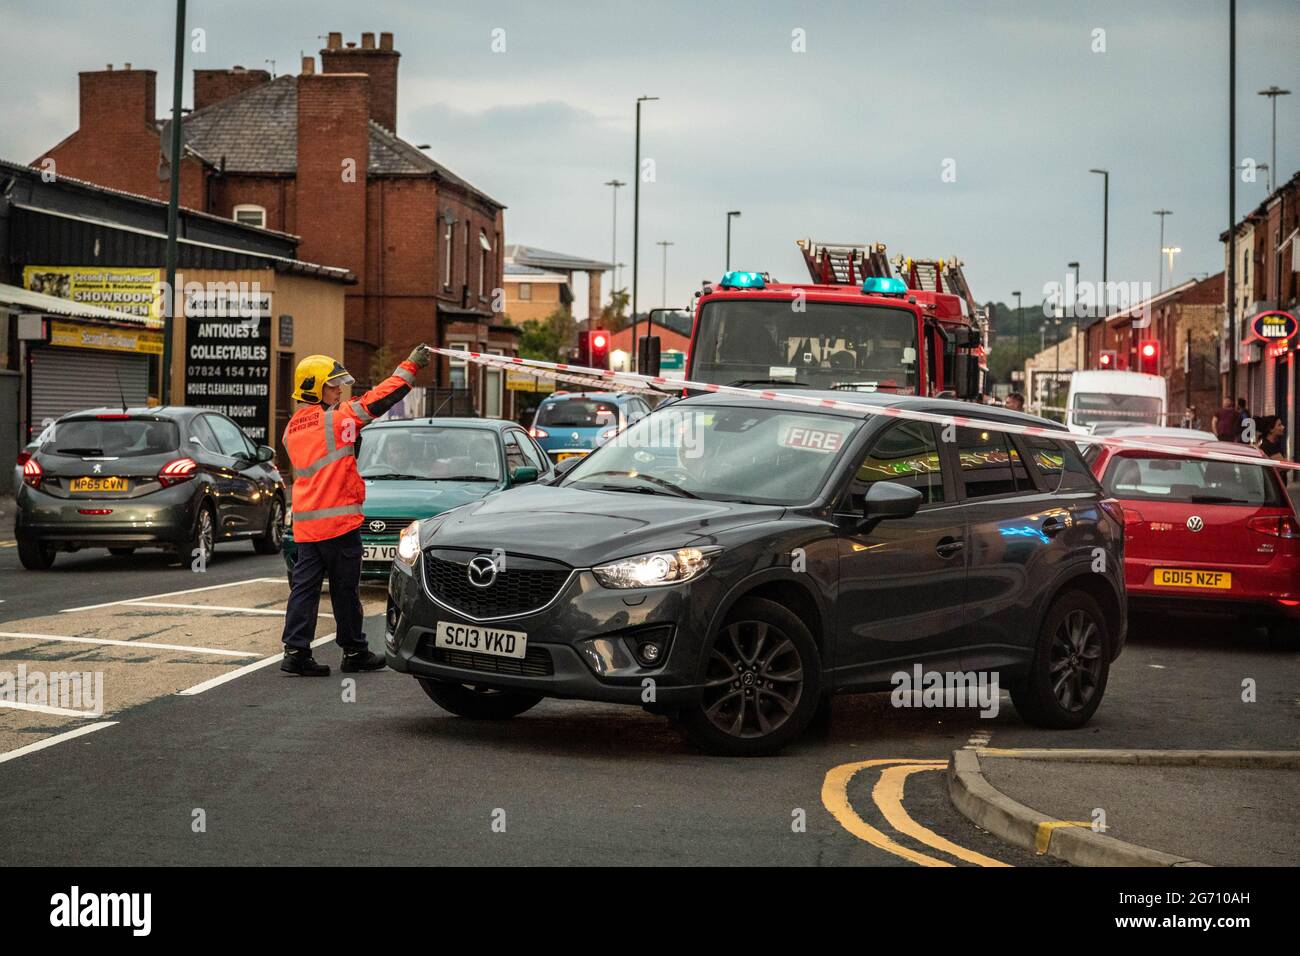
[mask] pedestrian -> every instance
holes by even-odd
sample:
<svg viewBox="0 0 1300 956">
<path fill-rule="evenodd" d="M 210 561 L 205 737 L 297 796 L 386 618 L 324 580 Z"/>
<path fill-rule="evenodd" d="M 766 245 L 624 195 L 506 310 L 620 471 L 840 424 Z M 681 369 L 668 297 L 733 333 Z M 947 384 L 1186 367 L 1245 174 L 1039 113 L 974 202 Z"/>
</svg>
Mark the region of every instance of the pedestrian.
<svg viewBox="0 0 1300 956">
<path fill-rule="evenodd" d="M 1214 428 L 1216 436 L 1220 441 L 1237 441 L 1239 427 L 1239 417 L 1234 407 L 1233 399 L 1229 396 L 1225 396 L 1221 406 L 1214 418 Z"/>
<path fill-rule="evenodd" d="M 1195 429 L 1199 428 L 1199 419 L 1197 413 L 1196 405 L 1188 405 L 1183 412 L 1181 426 L 1186 429 Z"/>
<path fill-rule="evenodd" d="M 1005 401 L 1005 407 L 1011 410 L 1020 411 L 1024 411 L 1024 396 L 1018 392 L 1012 392 L 1007 397 Z"/>
<path fill-rule="evenodd" d="M 432 351 L 422 344 L 386 379 L 365 394 L 340 405 L 343 387 L 355 381 L 338 361 L 325 355 L 310 355 L 296 366 L 293 399 L 302 403 L 285 428 L 283 444 L 293 466 L 292 525 L 297 551 L 282 640 L 286 648 L 280 670 L 304 676 L 329 676 L 330 668 L 313 660 L 312 650 L 323 580 L 328 579 L 337 642 L 343 651 L 342 670 L 347 673 L 378 670 L 386 667 L 384 658 L 370 651 L 362 628 L 363 612 L 359 593 L 363 550 L 360 536 L 366 487 L 357 470 L 355 452 L 359 430 L 397 404 L 410 391 L 418 371 L 430 363 Z"/>
<path fill-rule="evenodd" d="M 1284 447 L 1285 424 L 1279 415 L 1269 415 L 1262 418 L 1260 431 L 1262 436 L 1258 444 L 1261 451 L 1268 457 L 1275 460 L 1285 460 Z"/>
</svg>

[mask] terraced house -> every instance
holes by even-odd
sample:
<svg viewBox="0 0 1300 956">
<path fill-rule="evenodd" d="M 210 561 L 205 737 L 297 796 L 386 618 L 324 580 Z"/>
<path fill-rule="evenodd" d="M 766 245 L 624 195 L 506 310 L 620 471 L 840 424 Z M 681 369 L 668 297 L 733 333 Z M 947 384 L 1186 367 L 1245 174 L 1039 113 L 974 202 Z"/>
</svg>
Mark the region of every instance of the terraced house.
<svg viewBox="0 0 1300 956">
<path fill-rule="evenodd" d="M 362 33 L 359 45 L 331 32 L 318 57 L 304 57 L 299 75 L 278 76 L 238 67 L 194 71 L 194 108 L 183 120 L 183 153 L 179 162 L 182 205 L 299 237 L 300 258 L 350 270 L 359 281 L 347 291 L 345 362 L 361 385 L 386 372 L 393 362 L 420 341 L 515 355 L 518 333 L 493 312 L 494 291 L 502 287 L 505 206 L 396 134 L 399 54 L 389 33 Z M 33 161 L 35 166 L 115 188 L 166 199 L 172 166 L 165 154 L 167 122 L 156 119 L 156 73 L 127 66 L 80 73 L 80 122 L 77 131 Z M 443 364 L 436 381 L 452 393 L 429 396 L 430 411 L 511 415 L 511 401 L 498 376 L 483 375 L 478 368 Z"/>
</svg>

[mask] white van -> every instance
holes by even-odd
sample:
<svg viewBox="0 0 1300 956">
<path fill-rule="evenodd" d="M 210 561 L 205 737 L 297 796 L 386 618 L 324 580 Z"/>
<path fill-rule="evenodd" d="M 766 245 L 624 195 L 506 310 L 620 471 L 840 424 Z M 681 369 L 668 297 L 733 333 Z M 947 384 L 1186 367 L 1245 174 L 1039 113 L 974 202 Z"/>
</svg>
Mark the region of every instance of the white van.
<svg viewBox="0 0 1300 956">
<path fill-rule="evenodd" d="M 1165 379 L 1160 376 L 1128 371 L 1108 370 L 1086 370 L 1075 372 L 1070 379 L 1066 423 L 1072 432 L 1104 434 L 1115 428 L 1130 425 L 1165 426 L 1167 419 L 1167 392 Z"/>
</svg>

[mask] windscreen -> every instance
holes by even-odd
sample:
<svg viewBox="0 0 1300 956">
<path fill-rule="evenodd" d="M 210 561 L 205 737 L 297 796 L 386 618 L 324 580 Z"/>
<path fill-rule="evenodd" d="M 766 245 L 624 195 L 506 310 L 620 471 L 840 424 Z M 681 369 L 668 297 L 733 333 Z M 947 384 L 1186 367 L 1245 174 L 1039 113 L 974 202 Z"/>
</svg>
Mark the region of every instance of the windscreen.
<svg viewBox="0 0 1300 956">
<path fill-rule="evenodd" d="M 1187 504 L 1282 505 L 1281 493 L 1273 476 L 1261 465 L 1217 461 L 1140 456 L 1124 454 L 1115 457 L 1108 466 L 1102 482 L 1106 492 L 1117 498 L 1167 501 Z"/>
<path fill-rule="evenodd" d="M 1074 400 L 1072 423 L 1081 426 L 1103 426 L 1114 427 L 1138 424 L 1161 425 L 1161 400 L 1155 397 L 1124 394 L 1096 393 L 1075 393 Z"/>
<path fill-rule="evenodd" d="M 371 428 L 365 431 L 358 454 L 358 470 L 363 478 L 386 480 L 419 479 L 428 480 L 499 481 L 502 474 L 496 434 L 492 430 L 480 428 L 452 428 L 432 426 Z"/>
<path fill-rule="evenodd" d="M 572 398 L 545 403 L 539 409 L 536 424 L 542 426 L 573 428 L 583 428 L 612 427 L 618 424 L 618 406 L 612 402 L 592 399 Z"/>
<path fill-rule="evenodd" d="M 907 310 L 876 306 L 754 299 L 720 299 L 704 304 L 691 356 L 693 380 L 721 384 L 779 381 L 799 382 L 817 388 L 877 389 L 898 394 L 915 394 L 918 380 L 917 322 L 914 314 Z"/>
<path fill-rule="evenodd" d="M 180 444 L 177 426 L 173 422 L 145 419 L 75 419 L 56 423 L 50 438 L 41 446 L 41 452 L 88 457 L 136 457 L 174 453 Z"/>
</svg>

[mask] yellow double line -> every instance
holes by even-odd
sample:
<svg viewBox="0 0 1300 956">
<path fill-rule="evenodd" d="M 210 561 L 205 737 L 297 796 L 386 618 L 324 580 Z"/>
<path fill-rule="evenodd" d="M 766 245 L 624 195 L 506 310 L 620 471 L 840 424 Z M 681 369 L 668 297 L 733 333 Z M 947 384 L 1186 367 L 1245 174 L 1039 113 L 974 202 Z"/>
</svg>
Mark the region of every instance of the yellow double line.
<svg viewBox="0 0 1300 956">
<path fill-rule="evenodd" d="M 953 867 L 953 862 L 914 850 L 897 842 L 885 833 L 865 822 L 852 807 L 847 794 L 849 782 L 860 771 L 876 767 L 884 767 L 872 791 L 872 798 L 884 818 L 895 831 L 922 844 L 965 862 L 986 867 L 1005 867 L 1010 865 L 953 843 L 913 820 L 902 807 L 905 783 L 912 774 L 946 769 L 947 761 L 893 758 L 884 758 L 848 763 L 832 768 L 824 778 L 821 795 L 824 806 L 846 830 L 873 846 L 922 866 L 937 867 Z"/>
</svg>

